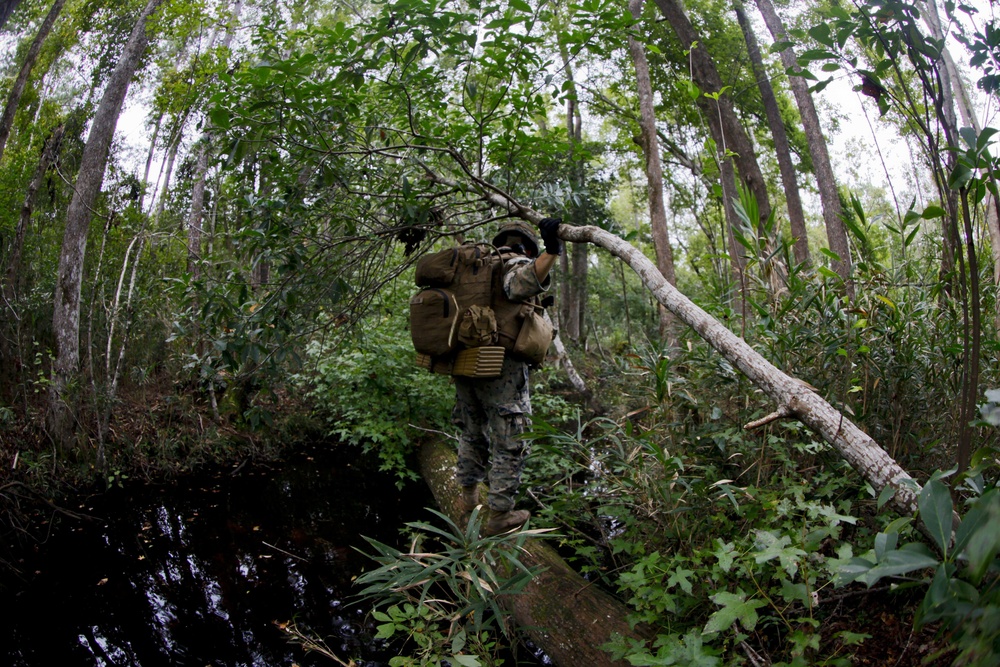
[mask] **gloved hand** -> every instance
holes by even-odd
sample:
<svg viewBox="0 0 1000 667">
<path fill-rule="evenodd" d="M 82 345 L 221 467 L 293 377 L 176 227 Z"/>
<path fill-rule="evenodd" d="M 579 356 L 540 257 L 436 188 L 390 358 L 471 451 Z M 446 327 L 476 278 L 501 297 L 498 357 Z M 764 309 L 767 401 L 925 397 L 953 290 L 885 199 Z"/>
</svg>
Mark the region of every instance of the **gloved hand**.
<svg viewBox="0 0 1000 667">
<path fill-rule="evenodd" d="M 538 224 L 540 234 L 545 246 L 545 252 L 554 255 L 561 255 L 562 244 L 557 234 L 558 228 L 562 221 L 561 218 L 555 218 L 549 217 L 541 220 Z"/>
</svg>

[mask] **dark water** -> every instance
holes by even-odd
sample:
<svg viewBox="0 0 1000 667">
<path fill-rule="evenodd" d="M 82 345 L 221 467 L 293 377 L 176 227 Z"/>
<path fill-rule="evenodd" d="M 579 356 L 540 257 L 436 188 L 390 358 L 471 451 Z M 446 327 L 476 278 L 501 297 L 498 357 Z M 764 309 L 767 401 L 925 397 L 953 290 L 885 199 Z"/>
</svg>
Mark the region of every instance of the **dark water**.
<svg viewBox="0 0 1000 667">
<path fill-rule="evenodd" d="M 392 479 L 362 464 L 353 450 L 325 448 L 300 452 L 278 466 L 232 469 L 165 487 L 118 490 L 72 510 L 95 517 L 97 521 L 58 520 L 47 540 L 24 555 L 19 579 L 4 575 L 4 622 L 0 624 L 0 665 L 133 665 L 147 667 L 162 665 L 335 665 L 331 660 L 291 644 L 273 622 L 291 621 L 320 637 L 343 659 L 357 659 L 359 667 L 385 664 L 396 651 L 371 639 L 375 628 L 366 622 L 366 608 L 351 606 L 352 578 L 373 564 L 352 547 L 368 548 L 361 534 L 389 543 L 399 543 L 399 530 L 406 521 L 428 519 L 423 508 L 434 503 L 422 482 L 398 492 Z"/>
</svg>

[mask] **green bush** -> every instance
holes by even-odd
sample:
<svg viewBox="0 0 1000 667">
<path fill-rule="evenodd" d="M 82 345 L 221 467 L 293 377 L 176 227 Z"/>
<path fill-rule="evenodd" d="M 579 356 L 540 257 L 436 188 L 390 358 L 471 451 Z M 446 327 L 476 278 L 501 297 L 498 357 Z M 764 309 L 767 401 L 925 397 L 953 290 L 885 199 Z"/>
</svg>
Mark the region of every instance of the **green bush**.
<svg viewBox="0 0 1000 667">
<path fill-rule="evenodd" d="M 398 308 L 395 314 L 371 317 L 360 322 L 356 334 L 333 341 L 314 341 L 307 346 L 308 366 L 314 369 L 297 377 L 298 383 L 326 425 L 328 436 L 378 452 L 383 469 L 395 472 L 400 482 L 416 476 L 407 466 L 407 455 L 423 429 L 442 430 L 449 426 L 454 393 L 447 376 L 432 374 L 414 364 L 415 356 L 403 316 L 404 308 Z"/>
</svg>

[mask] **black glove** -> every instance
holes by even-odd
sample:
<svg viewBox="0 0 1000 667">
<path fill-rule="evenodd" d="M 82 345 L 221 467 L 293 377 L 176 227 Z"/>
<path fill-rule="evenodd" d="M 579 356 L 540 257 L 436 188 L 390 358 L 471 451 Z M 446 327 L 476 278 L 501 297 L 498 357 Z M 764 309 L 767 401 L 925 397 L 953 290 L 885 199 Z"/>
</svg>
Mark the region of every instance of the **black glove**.
<svg viewBox="0 0 1000 667">
<path fill-rule="evenodd" d="M 562 243 L 558 236 L 558 228 L 562 221 L 561 218 L 550 218 L 543 218 L 538 224 L 541 236 L 545 246 L 545 252 L 554 255 L 561 255 Z"/>
</svg>

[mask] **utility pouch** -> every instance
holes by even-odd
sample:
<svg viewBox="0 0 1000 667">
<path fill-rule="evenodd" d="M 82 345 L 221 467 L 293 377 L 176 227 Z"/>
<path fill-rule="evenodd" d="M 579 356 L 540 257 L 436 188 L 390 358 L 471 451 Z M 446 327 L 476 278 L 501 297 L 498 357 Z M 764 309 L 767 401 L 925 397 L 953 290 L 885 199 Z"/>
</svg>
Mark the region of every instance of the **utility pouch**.
<svg viewBox="0 0 1000 667">
<path fill-rule="evenodd" d="M 493 309 L 487 306 L 472 305 L 467 308 L 463 314 L 459 327 L 458 336 L 458 342 L 467 347 L 493 346 L 497 339 L 497 322 Z"/>
<path fill-rule="evenodd" d="M 417 261 L 415 269 L 414 278 L 416 285 L 422 287 L 447 287 L 452 284 L 459 266 L 459 248 L 450 248 L 437 252 L 426 254 Z"/>
<path fill-rule="evenodd" d="M 429 288 L 423 290 L 410 299 L 410 331 L 414 349 L 419 353 L 435 357 L 448 354 L 456 348 L 458 342 L 459 310 L 455 295 L 449 290 L 438 288 Z"/>
</svg>

